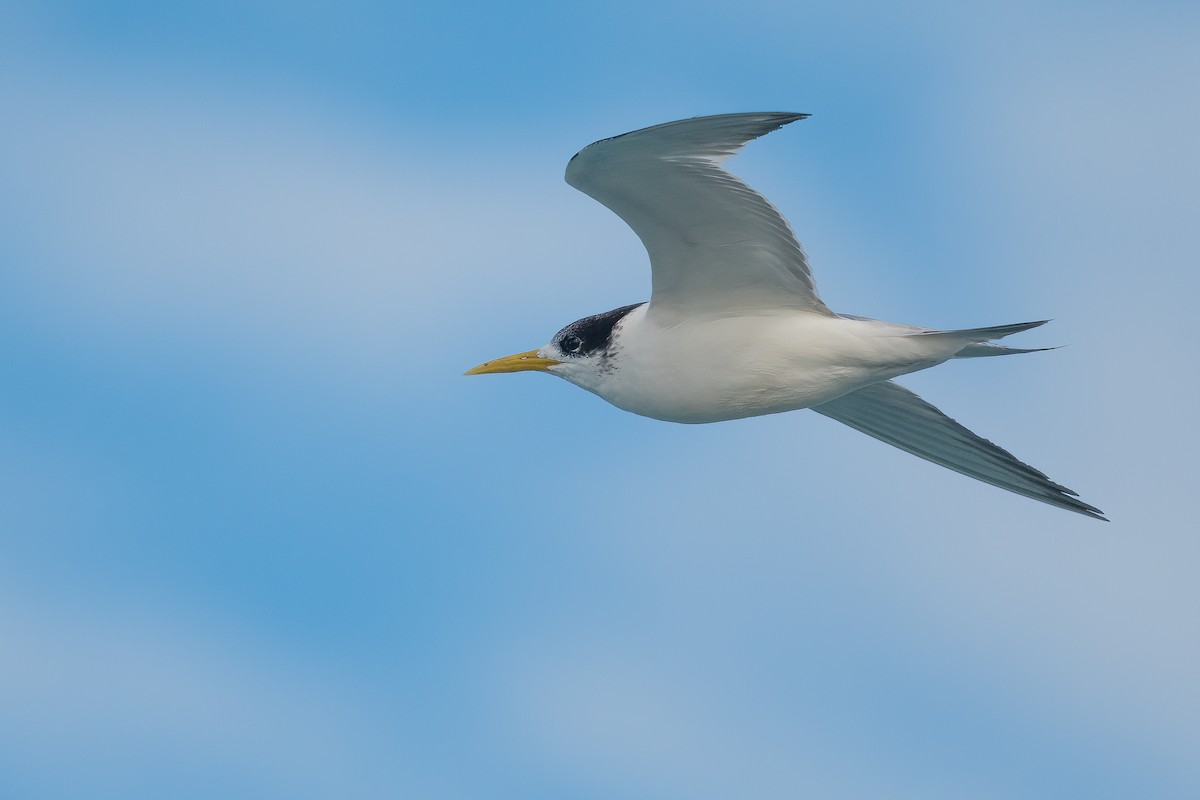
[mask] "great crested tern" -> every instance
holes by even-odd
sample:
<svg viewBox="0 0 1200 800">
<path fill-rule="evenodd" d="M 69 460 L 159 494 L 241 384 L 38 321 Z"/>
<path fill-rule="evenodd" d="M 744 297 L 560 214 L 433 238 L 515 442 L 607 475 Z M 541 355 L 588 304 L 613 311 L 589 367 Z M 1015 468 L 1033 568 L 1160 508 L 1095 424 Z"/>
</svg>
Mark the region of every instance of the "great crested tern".
<svg viewBox="0 0 1200 800">
<path fill-rule="evenodd" d="M 959 330 L 937 330 L 832 312 L 818 296 L 805 254 L 787 222 L 763 196 L 721 166 L 749 141 L 810 115 L 798 113 L 741 113 L 692 118 L 645 128 L 595 142 L 574 155 L 566 168 L 565 181 L 611 209 L 633 229 L 649 252 L 652 271 L 652 299 L 574 321 L 538 349 L 486 362 L 468 371 L 466 375 L 537 370 L 561 377 L 622 409 L 644 416 L 680 423 L 706 423 L 808 408 L 917 456 L 992 485 L 1093 518 L 1104 519 L 1101 511 L 1001 448 L 969 430 L 890 379 L 959 358 L 1034 352 L 989 342 L 1042 325 L 1041 321 Z"/>
</svg>

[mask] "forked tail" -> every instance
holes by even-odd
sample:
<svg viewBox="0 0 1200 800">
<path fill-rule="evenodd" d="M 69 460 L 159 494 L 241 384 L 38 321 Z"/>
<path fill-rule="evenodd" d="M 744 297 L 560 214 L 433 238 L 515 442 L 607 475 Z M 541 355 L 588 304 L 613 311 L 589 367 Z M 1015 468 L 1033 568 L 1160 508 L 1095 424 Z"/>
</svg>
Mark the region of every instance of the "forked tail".
<svg viewBox="0 0 1200 800">
<path fill-rule="evenodd" d="M 1029 330 L 1046 324 L 1049 320 L 1034 321 L 997 326 L 946 331 L 932 331 L 922 332 L 914 335 L 923 336 L 944 337 L 963 340 L 964 346 L 953 358 L 983 357 L 1035 352 L 1058 349 L 1054 347 L 1032 348 L 1013 348 L 989 343 L 991 341 Z"/>
</svg>

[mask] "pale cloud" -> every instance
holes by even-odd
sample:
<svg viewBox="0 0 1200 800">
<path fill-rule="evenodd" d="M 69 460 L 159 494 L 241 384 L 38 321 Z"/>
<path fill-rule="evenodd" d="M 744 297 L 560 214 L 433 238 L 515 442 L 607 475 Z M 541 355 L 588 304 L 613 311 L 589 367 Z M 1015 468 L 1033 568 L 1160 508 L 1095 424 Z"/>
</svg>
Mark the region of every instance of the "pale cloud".
<svg viewBox="0 0 1200 800">
<path fill-rule="evenodd" d="M 185 796 L 224 786 L 258 787 L 258 796 L 327 797 L 343 795 L 443 797 L 421 779 L 402 738 L 371 715 L 361 696 L 336 688 L 351 685 L 311 654 L 272 652 L 249 633 L 177 610 L 169 615 L 92 595 L 89 591 L 40 593 L 5 574 L 0 631 L 6 645 L 0 655 L 0 705 L 6 722 L 0 738 L 8 766 L 6 779 L 25 781 L 35 796 L 117 796 L 147 792 Z M 195 781 L 181 786 L 182 775 L 162 776 L 146 765 L 177 759 L 204 766 Z"/>
<path fill-rule="evenodd" d="M 648 283 L 644 274 L 606 269 L 608 263 L 643 256 L 631 234 L 581 245 L 587 217 L 605 212 L 561 182 L 564 154 L 477 148 L 439 140 L 438 130 L 346 124 L 330 110 L 209 87 L 179 94 L 155 83 L 107 73 L 102 63 L 90 74 L 22 62 L 24 83 L 8 77 L 15 99 L 0 161 L 6 180 L 1 204 L 10 210 L 7 248 L 18 260 L 7 286 L 44 325 L 64 327 L 74 336 L 131 347 L 168 338 L 262 357 L 317 362 L 337 371 L 358 363 L 372 369 L 381 358 L 422 352 L 430 344 L 463 336 L 476 314 L 492 314 L 491 333 L 530 309 L 553 308 L 586 273 L 591 289 L 602 292 Z M 549 314 L 539 325 L 546 337 L 567 320 Z M 489 138 L 483 121 L 475 142 Z"/>
<path fill-rule="evenodd" d="M 707 798 L 739 796 L 769 797 L 799 794 L 833 798 L 902 796 L 947 797 L 963 796 L 895 762 L 893 753 L 874 752 L 876 770 L 865 772 L 847 756 L 834 726 L 819 730 L 812 720 L 787 720 L 769 710 L 747 716 L 745 699 L 729 687 L 737 678 L 718 671 L 725 680 L 706 684 L 714 672 L 712 663 L 699 671 L 676 659 L 665 663 L 653 646 L 624 637 L 585 639 L 559 635 L 554 646 L 528 646 L 497 671 L 502 677 L 498 718 L 510 721 L 505 736 L 512 758 L 553 771 L 567 771 L 608 795 Z M 802 667 L 796 671 L 801 681 L 809 676 Z"/>
</svg>

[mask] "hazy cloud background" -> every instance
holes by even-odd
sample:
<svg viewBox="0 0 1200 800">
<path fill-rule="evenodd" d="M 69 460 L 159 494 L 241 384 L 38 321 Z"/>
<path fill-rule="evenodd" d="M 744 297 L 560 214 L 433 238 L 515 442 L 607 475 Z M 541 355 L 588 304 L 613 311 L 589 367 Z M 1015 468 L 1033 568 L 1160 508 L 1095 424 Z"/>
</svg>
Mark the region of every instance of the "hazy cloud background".
<svg viewBox="0 0 1200 800">
<path fill-rule="evenodd" d="M 0 550 L 0 793 L 7 797 L 470 797 L 1185 798 L 1200 793 L 1200 594 L 1193 515 L 1196 380 L 1189 327 L 1200 283 L 1194 263 L 1200 131 L 1200 16 L 1192 4 L 718 3 L 506 4 L 9 3 L 0 15 Z M 489 357 L 536 346 L 573 318 L 646 298 L 645 252 L 619 220 L 560 180 L 567 158 L 592 139 L 683 116 L 753 109 L 799 109 L 815 116 L 757 143 L 732 164 L 790 217 L 809 251 L 823 295 L 835 309 L 946 328 L 1056 317 L 1026 342 L 1071 345 L 1052 353 L 950 365 L 905 381 L 946 411 L 1078 491 L 1114 518 L 1105 526 L 941 471 L 810 413 L 683 428 L 625 415 L 564 383 L 535 376 L 464 380 L 462 370 Z"/>
</svg>

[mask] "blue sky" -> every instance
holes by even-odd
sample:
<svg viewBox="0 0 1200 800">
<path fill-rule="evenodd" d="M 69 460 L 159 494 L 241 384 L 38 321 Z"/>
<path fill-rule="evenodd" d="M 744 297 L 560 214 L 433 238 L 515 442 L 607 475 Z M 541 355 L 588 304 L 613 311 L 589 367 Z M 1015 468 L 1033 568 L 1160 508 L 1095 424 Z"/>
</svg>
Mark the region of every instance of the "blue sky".
<svg viewBox="0 0 1200 800">
<path fill-rule="evenodd" d="M 1196 453 L 1194 318 L 1200 12 L 1188 3 L 749 3 L 457 4 L 336 3 L 7 3 L 0 17 L 0 477 L 0 794 L 6 797 L 839 798 L 1186 798 L 1200 794 L 1200 591 L 1194 578 L 1200 552 L 1190 505 Z M 541 345 L 565 322 L 647 297 L 646 255 L 620 220 L 561 181 L 567 158 L 594 139 L 681 116 L 762 109 L 812 112 L 813 117 L 756 143 L 730 164 L 786 213 L 808 250 L 823 297 L 837 310 L 932 326 L 962 327 L 1055 317 L 1020 345 L 1070 345 L 1053 353 L 951 364 L 904 381 L 946 412 L 1072 487 L 1113 517 L 1107 526 L 974 483 L 805 412 L 710 426 L 674 426 L 624 414 L 563 382 L 533 375 L 465 379 L 460 372 L 484 359 Z"/>
</svg>

